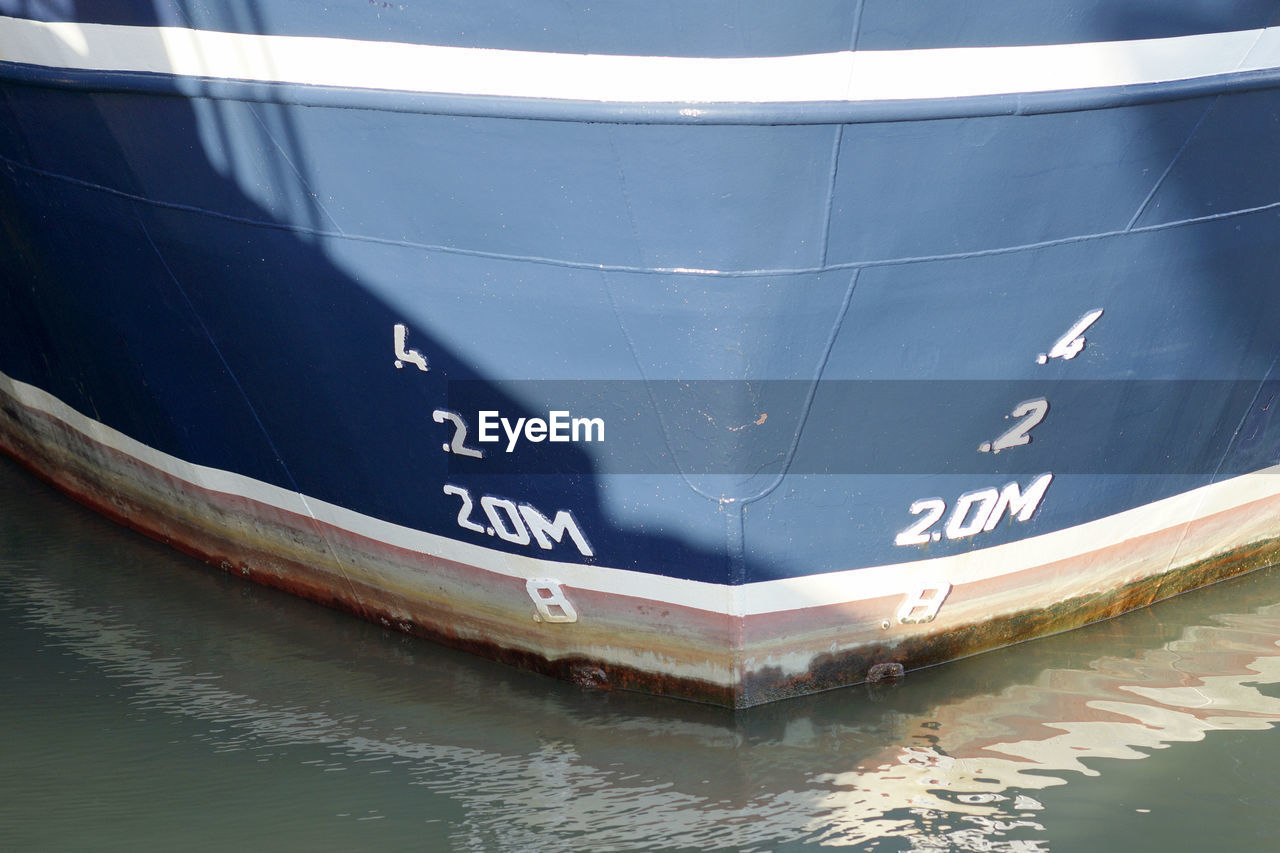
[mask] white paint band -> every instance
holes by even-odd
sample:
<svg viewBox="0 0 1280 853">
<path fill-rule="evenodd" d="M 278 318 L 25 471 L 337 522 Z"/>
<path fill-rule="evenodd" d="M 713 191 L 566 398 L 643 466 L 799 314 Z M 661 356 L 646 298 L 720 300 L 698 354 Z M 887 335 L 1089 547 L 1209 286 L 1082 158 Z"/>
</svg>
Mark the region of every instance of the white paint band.
<svg viewBox="0 0 1280 853">
<path fill-rule="evenodd" d="M 1280 68 L 1280 28 L 1204 34 L 1161 39 L 1025 46 L 842 52 L 781 57 L 703 58 L 570 54 L 438 46 L 332 38 L 239 34 L 179 28 L 42 22 L 0 16 L 0 61 L 83 71 L 138 72 L 205 78 L 467 96 L 497 96 L 616 103 L 784 103 L 913 100 L 1119 87 L 1207 78 L 1232 73 Z"/>
<path fill-rule="evenodd" d="M 503 552 L 394 524 L 232 472 L 196 465 L 150 447 L 79 413 L 45 391 L 0 374 L 0 390 L 27 407 L 52 418 L 92 440 L 198 488 L 238 496 L 305 517 L 392 546 L 457 562 L 501 575 L 525 579 L 552 578 L 566 586 L 738 616 L 761 615 L 904 594 L 925 584 L 943 581 L 955 585 L 987 580 L 1090 554 L 1150 534 L 1169 530 L 1255 502 L 1280 496 L 1280 466 L 1222 481 L 1078 526 L 1014 542 L 957 555 L 732 586 L 674 578 L 623 569 L 559 562 Z"/>
</svg>

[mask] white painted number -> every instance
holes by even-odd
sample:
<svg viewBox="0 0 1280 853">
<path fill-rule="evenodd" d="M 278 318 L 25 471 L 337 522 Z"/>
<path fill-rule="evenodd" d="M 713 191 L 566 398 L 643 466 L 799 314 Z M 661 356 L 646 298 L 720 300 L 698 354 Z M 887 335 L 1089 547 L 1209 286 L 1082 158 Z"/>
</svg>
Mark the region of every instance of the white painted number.
<svg viewBox="0 0 1280 853">
<path fill-rule="evenodd" d="M 945 528 L 946 537 L 953 540 L 969 537 L 983 530 L 999 498 L 999 493 L 994 487 L 966 493 L 958 498 Z"/>
<path fill-rule="evenodd" d="M 941 537 L 941 532 L 935 532 L 932 536 L 925 532 L 942 517 L 946 509 L 945 501 L 940 498 L 930 498 L 916 501 L 910 506 L 909 511 L 912 515 L 924 514 L 918 521 L 898 534 L 894 543 L 899 546 L 906 545 L 926 544 L 931 541 L 938 541 Z"/>
<path fill-rule="evenodd" d="M 1072 359 L 1082 351 L 1086 344 L 1086 340 L 1082 333 L 1103 315 L 1103 309 L 1095 309 L 1084 315 L 1061 337 L 1056 341 L 1047 354 L 1042 353 L 1037 356 L 1037 363 L 1045 364 L 1052 358 Z"/>
<path fill-rule="evenodd" d="M 457 523 L 463 528 L 474 532 L 481 533 L 485 531 L 484 527 L 471 521 L 470 514 L 473 504 L 472 500 L 467 490 L 451 485 L 444 485 L 443 490 L 444 494 L 459 496 L 463 502 L 457 516 Z"/>
<path fill-rule="evenodd" d="M 505 541 L 521 545 L 529 545 L 530 536 L 515 504 L 509 500 L 487 495 L 481 498 L 481 505 L 491 526 L 486 530 L 489 535 L 496 535 Z M 505 514 L 506 520 L 502 519 Z"/>
<path fill-rule="evenodd" d="M 571 623 L 577 621 L 577 612 L 565 595 L 558 581 L 547 579 L 529 579 L 526 584 L 526 589 L 536 608 L 535 620 L 554 623 Z"/>
<path fill-rule="evenodd" d="M 393 331 L 395 360 L 394 364 L 397 369 L 401 369 L 407 363 L 416 365 L 420 371 L 425 372 L 429 370 L 427 358 L 414 349 L 406 349 L 407 326 L 395 323 Z"/>
<path fill-rule="evenodd" d="M 1017 423 L 992 442 L 985 442 L 978 448 L 980 452 L 998 453 L 1009 448 L 1025 445 L 1031 443 L 1030 431 L 1042 421 L 1049 410 L 1049 403 L 1045 397 L 1020 402 L 1006 418 L 1020 419 Z"/>
<path fill-rule="evenodd" d="M 933 621 L 952 588 L 949 583 L 942 582 L 924 587 L 905 597 L 897 613 L 897 621 L 901 624 L 919 624 Z"/>
<path fill-rule="evenodd" d="M 527 503 L 518 504 L 511 500 L 490 495 L 481 496 L 480 501 L 488 526 L 477 523 L 470 518 L 475 503 L 466 488 L 453 485 L 444 485 L 443 493 L 459 497 L 462 503 L 457 516 L 457 524 L 465 530 L 496 537 L 514 544 L 526 546 L 535 541 L 542 550 L 551 550 L 554 543 L 561 544 L 566 535 L 584 557 L 594 556 L 593 550 L 578 526 L 571 512 L 564 510 L 557 511 L 553 519 L 548 519 L 541 511 Z"/>
<path fill-rule="evenodd" d="M 1050 473 L 1044 473 L 1035 478 L 1024 492 L 1016 481 L 1008 483 L 999 489 L 993 487 L 965 493 L 958 498 L 942 531 L 929 531 L 942 517 L 946 510 L 946 504 L 940 497 L 915 501 L 908 510 L 913 515 L 924 513 L 922 517 L 895 537 L 895 545 L 921 545 L 939 541 L 945 535 L 950 540 L 967 538 L 981 532 L 991 532 L 1006 516 L 1019 522 L 1028 521 L 1038 508 L 1054 476 Z"/>
<path fill-rule="evenodd" d="M 433 413 L 433 418 L 436 423 L 452 423 L 454 427 L 454 432 L 451 442 L 442 446 L 443 451 L 474 458 L 483 458 L 483 452 L 478 449 L 465 446 L 468 433 L 468 426 L 461 416 L 448 410 L 436 409 Z"/>
</svg>

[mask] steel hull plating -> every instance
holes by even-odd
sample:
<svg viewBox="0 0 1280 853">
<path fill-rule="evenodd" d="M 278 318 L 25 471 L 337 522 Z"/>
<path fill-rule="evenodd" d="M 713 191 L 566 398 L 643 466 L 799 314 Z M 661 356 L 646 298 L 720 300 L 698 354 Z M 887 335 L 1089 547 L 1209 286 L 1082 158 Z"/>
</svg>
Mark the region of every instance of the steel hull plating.
<svg viewBox="0 0 1280 853">
<path fill-rule="evenodd" d="M 578 52 L 520 41 L 518 26 L 471 45 L 413 34 L 289 30 L 286 3 L 260 3 L 253 25 L 175 18 L 169 5 L 129 4 L 99 20 L 0 18 L 3 70 L 0 445 L 86 504 L 227 570 L 428 638 L 594 686 L 638 689 L 738 707 L 865 680 L 876 664 L 927 665 L 1096 620 L 1274 561 L 1280 530 L 1280 425 L 1273 425 L 1280 318 L 1273 277 L 1280 264 L 1280 41 L 1248 2 L 1215 23 L 1170 33 L 1132 25 L 1091 46 L 1002 31 L 965 43 L 865 44 L 894 31 L 875 2 L 848 22 L 846 50 L 795 30 L 752 59 L 709 35 L 649 57 L 638 43 Z M 382 51 L 405 79 L 347 70 L 367 50 Z M 649 74 L 606 98 L 618 61 Z M 1013 85 L 981 70 L 1043 63 Z M 738 86 L 735 75 L 772 82 L 767 97 Z M 914 65 L 952 75 L 881 76 Z M 1184 75 L 1163 56 L 1195 57 Z"/>
</svg>

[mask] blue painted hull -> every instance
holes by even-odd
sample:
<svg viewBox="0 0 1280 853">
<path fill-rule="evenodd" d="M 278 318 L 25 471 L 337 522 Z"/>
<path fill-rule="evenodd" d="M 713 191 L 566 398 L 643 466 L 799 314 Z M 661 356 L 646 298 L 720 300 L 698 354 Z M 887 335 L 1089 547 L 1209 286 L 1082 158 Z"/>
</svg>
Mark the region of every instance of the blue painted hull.
<svg viewBox="0 0 1280 853">
<path fill-rule="evenodd" d="M 800 665 L 775 661 L 716 680 L 671 651 L 672 665 L 608 661 L 607 641 L 495 640 L 478 651 L 582 679 L 742 705 L 863 679 L 874 662 L 927 663 L 1099 617 L 1270 560 L 1270 495 L 1219 496 L 1277 463 L 1280 428 L 1272 425 L 1280 320 L 1274 280 L 1280 261 L 1280 98 L 1272 72 L 1085 90 L 840 103 L 637 105 L 324 87 L 7 61 L 1 106 L 0 371 L 9 379 L 5 447 L 82 499 L 216 563 L 457 645 L 471 646 L 466 610 L 397 617 L 419 595 L 361 574 L 328 525 L 369 541 L 376 524 L 463 544 L 528 593 L 508 607 L 544 623 L 590 619 L 573 589 L 609 597 L 613 576 L 628 578 L 619 611 L 665 603 L 784 640 L 804 610 L 853 606 L 818 589 L 907 563 L 920 578 L 865 600 L 938 599 L 919 621 L 894 606 L 856 617 L 877 640 L 843 638 L 824 616 L 833 659 L 818 662 L 812 637 Z M 83 21 L 121 30 L 165 26 L 266 36 L 299 35 L 513 50 L 708 57 L 1156 39 L 1264 28 L 1271 9 L 1239 2 L 1194 21 L 1133 8 L 1120 24 L 1096 15 L 1009 17 L 995 7 L 986 25 L 874 3 L 831 5 L 838 28 L 759 12 L 743 30 L 636 22 L 620 9 L 559 39 L 525 22 L 469 29 L 456 8 L 391 25 L 388 14 L 301 15 L 290 3 L 218 4 L 194 20 L 176 4 L 103 3 Z M 205 495 L 229 493 L 154 460 L 251 482 L 239 496 L 261 507 L 277 492 L 298 496 L 338 580 L 307 579 L 228 556 L 248 522 L 182 533 Z M 1208 517 L 1229 519 L 1242 533 L 1133 558 L 1189 572 L 1183 581 L 1143 568 L 1075 589 L 1072 569 L 1016 580 L 964 575 L 973 561 L 1007 564 L 1010 574 L 1091 553 L 1087 532 L 1055 555 L 1018 556 L 1093 524 L 1141 512 L 1144 531 L 1184 538 Z M 561 411 L 602 421 L 602 440 L 478 442 L 483 411 L 517 421 Z M 972 638 L 956 649 L 932 639 L 966 582 L 979 609 L 1021 585 L 1004 628 L 962 619 Z M 1191 493 L 1223 504 L 1217 515 L 1146 509 Z M 155 500 L 130 497 L 124 455 L 144 461 Z M 726 628 L 725 660 L 773 655 L 764 639 L 750 655 Z M 764 598 L 790 583 L 791 605 L 743 604 L 734 589 Z M 71 461 L 58 457 L 68 429 L 94 445 Z M 993 454 L 989 447 L 1021 422 L 1030 441 Z M 1048 414 L 1029 427 L 1016 407 L 1041 398 Z M 334 521 L 310 505 L 339 508 L 366 526 Z M 1096 310 L 1074 353 L 1065 333 Z M 1248 556 L 1208 570 L 1205 561 L 1244 547 Z M 648 628 L 667 638 L 686 625 L 654 618 Z M 1094 550 L 1141 547 L 1113 534 Z M 1065 595 L 1090 602 L 1045 616 Z M 645 601 L 646 577 L 672 591 Z"/>
</svg>

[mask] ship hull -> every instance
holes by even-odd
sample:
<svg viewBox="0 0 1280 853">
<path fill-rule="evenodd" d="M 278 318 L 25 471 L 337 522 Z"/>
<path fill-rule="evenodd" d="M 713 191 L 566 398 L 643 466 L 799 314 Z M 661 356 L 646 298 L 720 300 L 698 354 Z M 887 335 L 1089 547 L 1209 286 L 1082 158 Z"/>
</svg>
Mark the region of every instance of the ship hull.
<svg viewBox="0 0 1280 853">
<path fill-rule="evenodd" d="M 875 679 L 1101 619 L 1275 560 L 1280 425 L 1273 425 L 1280 318 L 1273 271 L 1280 267 L 1280 40 L 1247 15 L 1185 34 L 1132 29 L 1098 44 L 1031 45 L 1009 32 L 978 47 L 931 42 L 865 47 L 894 28 L 850 21 L 850 51 L 812 41 L 748 61 L 728 45 L 686 44 L 678 56 L 638 57 L 639 43 L 580 55 L 498 34 L 482 46 L 301 31 L 268 14 L 253 27 L 180 25 L 138 3 L 134 15 L 91 22 L 0 18 L 4 81 L 0 443 L 9 454 L 100 511 L 226 570 L 418 635 L 591 686 L 641 690 L 737 707 Z M 314 57 L 378 55 L 465 69 L 499 55 L 511 83 L 492 89 L 479 72 L 442 93 L 438 76 L 399 82 L 328 69 Z M 982 63 L 1024 63 L 1062 52 L 1102 62 L 1086 79 L 1046 58 L 1041 89 L 981 76 Z M 864 62 L 960 68 L 944 85 L 857 76 Z M 580 81 L 643 59 L 654 76 L 610 101 Z M 804 66 L 756 101 L 715 62 L 772 81 L 781 65 Z M 1159 57 L 1191 46 L 1200 66 L 1179 77 Z M 224 45 L 273 60 L 260 66 L 219 59 Z M 827 89 L 831 68 L 849 70 L 856 85 Z"/>
</svg>

